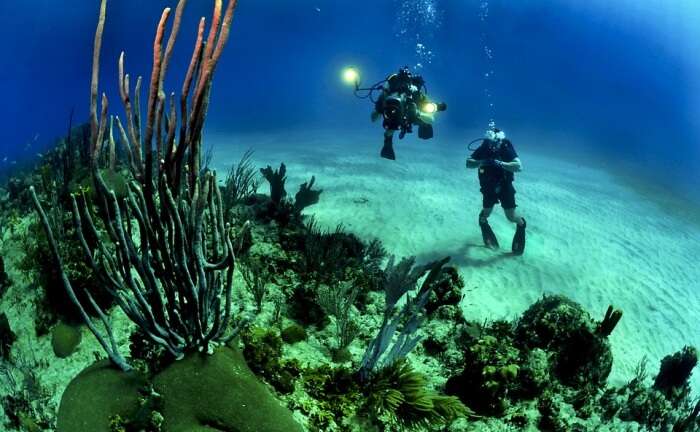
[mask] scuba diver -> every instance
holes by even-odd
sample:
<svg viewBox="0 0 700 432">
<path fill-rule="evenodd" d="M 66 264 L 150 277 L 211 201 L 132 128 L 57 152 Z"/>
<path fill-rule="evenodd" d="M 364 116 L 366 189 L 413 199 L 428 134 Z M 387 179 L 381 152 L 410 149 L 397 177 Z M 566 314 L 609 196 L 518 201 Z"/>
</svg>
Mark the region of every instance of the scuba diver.
<svg viewBox="0 0 700 432">
<path fill-rule="evenodd" d="M 441 111 L 445 111 L 447 107 L 445 103 L 432 103 L 427 96 L 427 90 L 424 79 L 419 75 L 413 75 L 408 67 L 403 67 L 396 74 L 392 74 L 384 80 L 368 88 L 359 88 L 359 82 L 355 80 L 355 95 L 360 98 L 369 98 L 375 105 L 370 119 L 374 122 L 383 117 L 384 139 L 384 144 L 380 154 L 383 158 L 395 160 L 395 153 L 393 147 L 393 135 L 398 130 L 400 140 L 408 133 L 412 133 L 414 124 L 418 126 L 418 136 L 422 139 L 429 139 L 433 137 L 433 129 L 434 113 Z M 381 90 L 381 94 L 374 100 L 374 92 Z M 367 92 L 363 94 L 359 92 Z"/>
<path fill-rule="evenodd" d="M 522 255 L 525 248 L 525 235 L 526 223 L 525 219 L 516 213 L 515 190 L 512 184 L 514 180 L 514 173 L 522 171 L 522 164 L 510 140 L 506 139 L 506 134 L 491 123 L 485 137 L 471 142 L 481 141 L 481 145 L 474 151 L 466 162 L 467 169 L 478 169 L 478 174 L 483 200 L 483 207 L 479 215 L 479 223 L 482 233 L 484 244 L 491 249 L 497 249 L 499 245 L 496 237 L 488 222 L 488 218 L 491 214 L 495 204 L 500 203 L 508 220 L 517 225 L 512 244 L 512 252 L 516 255 Z"/>
</svg>

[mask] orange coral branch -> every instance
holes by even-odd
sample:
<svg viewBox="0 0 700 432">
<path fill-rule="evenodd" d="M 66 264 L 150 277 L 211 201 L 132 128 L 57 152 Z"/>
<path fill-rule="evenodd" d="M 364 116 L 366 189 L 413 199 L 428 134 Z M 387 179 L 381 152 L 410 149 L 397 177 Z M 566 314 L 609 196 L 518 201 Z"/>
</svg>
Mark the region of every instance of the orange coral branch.
<svg viewBox="0 0 700 432">
<path fill-rule="evenodd" d="M 226 11 L 221 29 L 220 35 L 215 49 L 212 58 L 215 67 L 218 63 L 219 59 L 228 40 L 230 32 L 231 25 L 234 15 L 235 10 L 237 5 L 237 0 L 231 0 L 228 6 Z M 213 70 L 211 72 L 213 75 Z"/>
<path fill-rule="evenodd" d="M 144 142 L 146 147 L 147 155 L 152 152 L 152 140 L 154 128 L 155 117 L 157 113 L 158 94 L 162 59 L 162 43 L 164 36 L 165 27 L 170 14 L 170 8 L 166 8 L 163 12 L 159 23 L 157 29 L 153 47 L 153 67 L 149 94 L 147 118 L 146 123 L 146 132 Z M 149 162 L 147 159 L 146 171 L 150 171 Z"/>
<path fill-rule="evenodd" d="M 208 72 L 211 66 L 211 55 L 213 51 L 217 35 L 221 21 L 222 5 L 222 0 L 215 0 L 215 5 L 213 13 L 212 22 L 209 34 L 204 50 L 202 61 L 202 66 L 195 90 L 193 104 L 195 107 L 200 104 L 209 74 Z M 192 110 L 195 112 L 196 108 Z"/>
<path fill-rule="evenodd" d="M 103 35 L 105 23 L 107 0 L 101 0 L 99 18 L 94 40 L 93 55 L 93 61 L 91 83 L 91 98 L 90 107 L 91 129 L 91 149 L 94 150 L 98 144 L 96 144 L 99 126 L 97 115 L 97 102 L 99 81 L 100 57 Z"/>
<path fill-rule="evenodd" d="M 201 58 L 203 47 L 204 34 L 206 23 L 206 19 L 202 17 L 199 23 L 197 37 L 191 59 L 182 88 L 180 99 L 181 121 L 180 133 L 178 146 L 174 155 L 166 154 L 166 167 L 170 167 L 170 179 L 173 179 L 173 185 L 179 185 L 181 173 L 178 167 L 183 159 L 187 146 L 187 135 L 189 122 L 187 108 L 187 102 L 195 74 L 201 63 Z M 177 187 L 172 188 L 177 190 Z"/>
<path fill-rule="evenodd" d="M 194 125 L 194 133 L 198 134 L 203 123 L 205 113 L 200 111 L 205 103 L 206 93 L 214 72 L 229 36 L 230 32 L 230 28 L 234 13 L 237 4 L 237 0 L 230 0 L 227 6 L 223 22 L 221 22 L 221 17 L 220 0 L 217 0 L 214 17 L 216 21 L 216 27 L 213 22 L 202 64 L 202 69 L 193 102 L 194 108 L 193 107 L 194 119 L 200 124 Z M 215 31 L 218 32 L 218 40 L 211 34 Z M 216 39 L 216 49 L 213 48 Z"/>
<path fill-rule="evenodd" d="M 159 78 L 159 93 L 163 93 L 163 86 L 164 80 L 177 37 L 179 33 L 182 17 L 187 1 L 188 0 L 180 0 L 177 5 L 173 24 L 164 55 Z"/>
</svg>

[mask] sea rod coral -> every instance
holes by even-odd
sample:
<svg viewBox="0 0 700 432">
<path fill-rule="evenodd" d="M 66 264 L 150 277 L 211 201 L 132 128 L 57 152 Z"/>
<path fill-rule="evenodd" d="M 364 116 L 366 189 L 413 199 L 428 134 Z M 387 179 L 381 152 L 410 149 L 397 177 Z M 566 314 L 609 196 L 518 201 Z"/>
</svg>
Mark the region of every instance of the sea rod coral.
<svg viewBox="0 0 700 432">
<path fill-rule="evenodd" d="M 164 9 L 158 25 L 153 46 L 153 65 L 148 93 L 146 118 L 142 120 L 140 109 L 141 77 L 136 80 L 133 103 L 130 75 L 126 74 L 124 52 L 119 59 L 119 91 L 126 115 L 124 124 L 117 116 L 113 123 L 108 116 L 108 98 L 102 94 L 100 113 L 98 117 L 98 96 L 101 46 L 105 22 L 107 0 L 102 0 L 94 44 L 90 107 L 90 166 L 95 190 L 93 204 L 84 194 L 71 196 L 73 221 L 83 250 L 93 271 L 128 317 L 153 341 L 161 345 L 177 358 L 192 350 L 211 352 L 213 346 L 230 338 L 232 289 L 235 261 L 233 228 L 224 223 L 223 204 L 215 173 L 201 169 L 202 134 L 215 70 L 227 42 L 237 0 L 230 0 L 224 9 L 222 0 L 216 0 L 209 32 L 205 40 L 205 18 L 200 19 L 195 46 L 179 98 L 179 119 L 175 92 L 166 97 L 164 83 L 187 1 L 180 0 L 175 11 L 169 37 L 164 48 L 165 29 L 172 14 L 170 8 Z M 65 272 L 51 228 L 36 192 L 30 188 L 33 202 L 46 232 L 57 265 L 61 270 L 63 283 L 71 299 L 80 308 L 82 317 L 114 364 L 125 370 L 132 368 L 119 351 L 107 316 L 87 292 L 89 305 L 81 305 Z M 113 152 L 114 122 L 126 157 L 126 163 L 131 179 L 127 195 L 121 199 L 108 187 L 101 170 L 104 151 Z M 104 327 L 102 332 L 86 312 L 86 307 L 94 308 Z"/>
</svg>

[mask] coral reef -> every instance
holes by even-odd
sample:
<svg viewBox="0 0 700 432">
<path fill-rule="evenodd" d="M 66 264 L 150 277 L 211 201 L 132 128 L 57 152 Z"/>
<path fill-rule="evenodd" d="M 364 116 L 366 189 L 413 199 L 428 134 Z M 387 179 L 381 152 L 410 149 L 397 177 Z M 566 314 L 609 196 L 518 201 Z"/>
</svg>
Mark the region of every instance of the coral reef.
<svg viewBox="0 0 700 432">
<path fill-rule="evenodd" d="M 294 203 L 294 212 L 300 213 L 306 208 L 319 202 L 322 190 L 312 190 L 315 182 L 315 178 L 316 177 L 312 176 L 311 180 L 302 184 L 298 192 L 296 193 Z"/>
<path fill-rule="evenodd" d="M 257 311 L 260 312 L 267 293 L 267 285 L 268 281 L 266 280 L 268 273 L 261 262 L 252 258 L 247 258 L 239 268 L 239 270 L 243 278 L 248 289 L 254 297 Z"/>
<path fill-rule="evenodd" d="M 449 261 L 449 257 L 434 262 L 424 266 L 414 268 L 415 261 L 413 257 L 404 259 L 396 265 L 393 255 L 387 264 L 384 274 L 384 288 L 385 298 L 383 318 L 379 331 L 366 350 L 358 372 L 361 380 L 367 380 L 384 367 L 391 366 L 408 355 L 422 338 L 416 334 L 423 321 L 423 315 L 425 306 L 444 265 Z M 406 302 L 397 312 L 395 306 L 410 291 L 414 289 L 420 278 L 427 274 L 418 291 L 413 297 L 406 297 Z M 399 332 L 399 324 L 404 324 Z"/>
<path fill-rule="evenodd" d="M 661 363 L 659 371 L 651 387 L 646 384 L 648 376 L 647 369 L 647 360 L 643 359 L 637 368 L 634 378 L 625 385 L 619 388 L 608 388 L 600 399 L 604 418 L 609 419 L 616 417 L 629 421 L 634 421 L 653 430 L 671 430 L 672 426 L 674 431 L 694 431 L 700 426 L 697 422 L 693 423 L 697 415 L 691 406 L 688 381 L 692 370 L 697 365 L 697 354 L 695 348 L 686 347 L 681 351 L 665 357 Z"/>
<path fill-rule="evenodd" d="M 279 169 L 274 169 L 269 165 L 265 168 L 260 169 L 260 172 L 267 181 L 269 185 L 270 197 L 257 211 L 257 217 L 274 221 L 282 227 L 287 226 L 292 220 L 299 221 L 302 216 L 302 211 L 306 208 L 315 204 L 319 201 L 322 191 L 313 189 L 315 182 L 315 177 L 312 176 L 311 180 L 300 185 L 299 191 L 296 194 L 294 200 L 288 199 L 285 187 L 287 177 L 286 175 L 287 171 L 285 163 L 281 163 Z"/>
<path fill-rule="evenodd" d="M 265 168 L 260 169 L 260 171 L 269 184 L 270 192 L 269 196 L 272 204 L 278 207 L 282 202 L 282 200 L 286 197 L 287 193 L 285 189 L 285 184 L 287 179 L 286 174 L 286 167 L 284 163 L 281 163 L 279 169 L 274 169 L 269 165 Z"/>
<path fill-rule="evenodd" d="M 318 289 L 317 301 L 322 310 L 328 315 L 333 317 L 336 329 L 335 334 L 337 342 L 333 350 L 334 360 L 341 361 L 340 359 L 347 358 L 346 350 L 356 337 L 359 332 L 358 324 L 354 318 L 352 310 L 358 295 L 359 290 L 359 286 L 351 282 L 342 281 L 335 286 L 320 285 Z"/>
<path fill-rule="evenodd" d="M 70 432 L 82 430 L 100 432 L 112 432 L 111 424 L 115 416 L 125 419 L 134 418 L 137 414 L 139 393 L 141 389 L 147 385 L 146 379 L 136 372 L 124 372 L 114 368 L 109 361 L 102 360 L 90 366 L 73 379 L 64 392 L 57 418 L 57 432 Z M 90 406 L 89 411 L 84 408 Z"/>
<path fill-rule="evenodd" d="M 464 288 L 464 282 L 455 267 L 447 266 L 442 270 L 440 279 L 436 283 L 425 306 L 426 312 L 431 315 L 439 309 L 445 306 L 458 306 L 464 296 L 463 292 Z"/>
<path fill-rule="evenodd" d="M 221 347 L 211 356 L 194 354 L 166 369 L 154 379 L 154 388 L 164 399 L 163 422 L 163 429 L 174 432 L 186 432 L 203 428 L 215 428 L 221 430 L 285 432 L 303 431 L 301 427 L 294 419 L 291 412 L 282 406 L 250 370 L 239 351 L 226 347 Z M 191 395 L 200 395 L 196 399 Z"/>
<path fill-rule="evenodd" d="M 38 369 L 46 366 L 38 363 L 31 363 L 21 356 L 16 356 L 12 361 L 5 359 L 0 359 L 0 404 L 5 414 L 5 424 L 0 423 L 0 426 L 4 426 L 3 430 L 14 430 L 36 432 L 47 430 L 55 430 L 55 409 L 48 401 L 51 393 L 41 385 Z"/>
<path fill-rule="evenodd" d="M 382 422 L 403 429 L 421 425 L 428 425 L 447 423 L 469 414 L 469 410 L 455 397 L 437 395 L 428 389 L 426 378 L 412 369 L 409 363 L 402 359 L 384 368 L 373 376 L 366 392 L 367 396 L 366 407 L 379 419 L 387 418 Z"/>
<path fill-rule="evenodd" d="M 81 342 L 82 336 L 79 328 L 60 322 L 52 330 L 51 335 L 52 339 L 51 341 L 54 354 L 59 358 L 67 358 L 75 352 Z"/>
<path fill-rule="evenodd" d="M 0 300 L 7 289 L 8 289 L 11 284 L 11 280 L 6 272 L 4 260 L 0 254 Z"/>
<path fill-rule="evenodd" d="M 509 332 L 498 338 L 494 333 L 495 328 L 491 327 L 489 333 L 478 340 L 465 350 L 463 371 L 448 380 L 446 387 L 448 394 L 458 395 L 464 403 L 478 414 L 496 416 L 502 416 L 511 404 L 511 399 L 520 389 L 519 377 L 521 368 L 520 361 L 521 351 L 513 346 L 513 335 Z"/>
<path fill-rule="evenodd" d="M 433 431 L 538 430 L 559 432 L 603 430 L 693 432 L 700 430 L 700 404 L 693 400 L 689 380 L 699 360 L 696 348 L 688 346 L 662 360 L 657 375 L 651 380 L 642 361 L 633 379 L 619 387 L 607 383 L 613 363 L 610 337 L 624 315 L 611 305 L 599 322 L 575 301 L 560 295 L 544 295 L 516 320 L 469 321 L 460 307 L 468 291 L 463 278 L 447 257 L 427 263 L 389 255 L 379 240 L 362 239 L 341 225 L 329 229 L 304 213 L 322 197 L 314 176 L 300 186 L 293 200 L 287 196 L 287 167 L 256 169 L 252 149 L 245 152 L 220 186 L 202 150 L 202 134 L 217 65 L 229 34 L 236 2 L 216 0 L 208 35 L 202 18 L 181 93 L 167 98 L 164 85 L 187 0 L 179 0 L 176 10 L 165 9 L 156 29 L 154 63 L 149 84 L 126 75 L 124 54 L 119 59 L 119 94 L 126 116 L 110 116 L 106 95 L 98 105 L 100 57 L 107 7 L 103 0 L 95 38 L 89 124 L 73 127 L 71 115 L 67 134 L 33 171 L 10 178 L 0 208 L 0 221 L 19 254 L 0 256 L 0 302 L 18 307 L 0 315 L 0 401 L 4 429 L 111 432 L 220 430 L 243 431 Z M 34 347 L 43 355 L 43 363 L 24 359 Z M 263 178 L 269 183 L 269 196 L 257 192 Z M 94 336 L 81 341 L 81 321 Z M 142 86 L 148 91 L 145 105 L 140 102 Z"/>
<path fill-rule="evenodd" d="M 254 167 L 252 160 L 254 152 L 249 149 L 244 153 L 239 162 L 231 167 L 225 180 L 224 185 L 221 189 L 222 197 L 225 208 L 232 209 L 237 204 L 245 201 L 257 194 L 260 183 L 257 171 Z"/>
<path fill-rule="evenodd" d="M 467 291 L 461 275 L 445 259 L 419 266 L 413 258 L 389 258 L 378 240 L 366 243 L 342 227 L 323 231 L 314 221 L 294 216 L 283 226 L 258 209 L 269 205 L 269 198 L 255 194 L 225 209 L 225 218 L 250 219 L 249 246 L 237 253 L 244 295 L 232 302 L 241 318 L 241 333 L 224 348 L 214 348 L 213 357 L 188 351 L 180 361 L 165 345 L 155 342 L 139 325 L 130 335 L 130 364 L 135 370 L 126 375 L 111 368 L 113 384 L 88 384 L 113 390 L 120 380 L 139 379 L 128 391 L 129 409 L 107 403 L 105 396 L 82 390 L 74 397 L 78 380 L 71 384 L 59 411 L 59 431 L 70 421 L 90 421 L 90 430 L 129 431 L 208 427 L 255 427 L 252 422 L 269 421 L 269 427 L 302 428 L 313 431 L 430 430 L 547 430 L 554 431 L 597 430 L 660 430 L 690 432 L 698 429 L 696 408 L 689 395 L 687 380 L 697 361 L 695 350 L 690 347 L 665 359 L 656 380 L 659 384 L 647 383 L 645 372 L 621 388 L 606 384 L 612 360 L 608 338 L 622 314 L 610 307 L 601 321 L 596 321 L 579 305 L 563 296 L 544 296 L 513 322 L 500 320 L 478 324 L 465 320 L 459 305 Z M 21 428 L 20 423 L 51 424 L 20 392 L 3 403 L 27 413 L 13 419 L 11 428 Z M 262 403 L 263 420 L 235 407 L 253 403 L 235 388 L 241 385 Z M 104 402 L 94 416 L 77 416 L 84 396 Z M 245 367 L 242 385 L 227 375 L 231 368 Z M 200 403 L 182 395 L 194 393 L 206 395 Z M 203 385 L 217 385 L 215 392 L 205 391 Z M 194 369 L 202 382 L 193 382 Z M 224 420 L 212 413 L 215 406 Z"/>
<path fill-rule="evenodd" d="M 516 327 L 515 331 L 520 345 L 527 349 L 539 348 L 555 353 L 551 360 L 554 375 L 565 384 L 574 386 L 599 385 L 605 382 L 612 367 L 612 356 L 609 343 L 604 332 L 597 331 L 598 326 L 581 306 L 565 297 L 552 295 L 544 297 L 532 306 L 523 314 Z"/>
<path fill-rule="evenodd" d="M 72 300 L 64 288 L 61 269 L 56 266 L 45 232 L 38 223 L 34 223 L 28 228 L 28 232 L 23 240 L 22 257 L 17 266 L 19 270 L 29 275 L 39 286 L 43 294 L 36 304 L 38 311 L 35 317 L 36 333 L 40 336 L 48 333 L 57 322 L 62 321 L 74 324 L 82 322 L 81 310 Z M 91 269 L 72 228 L 66 228 L 62 216 L 60 220 L 52 219 L 52 231 L 56 237 L 56 244 L 63 263 L 63 271 L 74 289 L 75 295 L 80 304 L 89 304 L 88 292 L 100 310 L 108 310 L 114 303 L 113 296 L 100 284 Z M 93 318 L 98 316 L 97 309 L 89 307 L 84 311 Z"/>
<path fill-rule="evenodd" d="M 7 315 L 4 313 L 0 313 L 0 358 L 7 359 L 9 358 L 11 350 L 13 344 L 17 338 L 16 334 L 12 331 Z"/>
<path fill-rule="evenodd" d="M 306 340 L 308 337 L 308 335 L 305 328 L 298 324 L 293 324 L 283 329 L 280 336 L 285 343 L 292 344 Z"/>
<path fill-rule="evenodd" d="M 278 334 L 272 330 L 259 328 L 252 328 L 242 333 L 241 338 L 244 346 L 243 353 L 247 363 L 253 372 L 263 377 L 279 392 L 284 394 L 291 393 L 294 389 L 294 381 L 300 374 L 298 362 L 292 359 L 288 360 L 282 360 L 282 340 Z"/>
<path fill-rule="evenodd" d="M 661 363 L 659 372 L 654 380 L 653 389 L 660 391 L 668 399 L 672 401 L 686 398 L 690 391 L 688 381 L 693 370 L 698 365 L 698 353 L 696 348 L 686 346 L 681 351 L 665 357 Z"/>
</svg>

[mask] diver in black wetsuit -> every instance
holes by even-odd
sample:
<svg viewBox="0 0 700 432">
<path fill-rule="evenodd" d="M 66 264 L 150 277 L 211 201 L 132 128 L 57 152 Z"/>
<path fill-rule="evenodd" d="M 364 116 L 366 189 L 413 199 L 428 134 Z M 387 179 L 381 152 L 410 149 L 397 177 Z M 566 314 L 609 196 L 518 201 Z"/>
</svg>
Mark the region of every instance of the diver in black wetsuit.
<svg viewBox="0 0 700 432">
<path fill-rule="evenodd" d="M 504 132 L 492 126 L 487 132 L 481 144 L 471 155 L 466 163 L 467 168 L 478 168 L 481 191 L 483 198 L 483 208 L 479 216 L 479 224 L 481 228 L 484 242 L 487 247 L 495 249 L 499 247 L 497 239 L 488 222 L 488 218 L 492 212 L 494 205 L 500 202 L 509 221 L 517 224 L 516 232 L 512 244 L 512 252 L 517 255 L 524 253 L 526 221 L 516 213 L 515 192 L 513 185 L 514 173 L 522 171 L 522 164 L 510 140 L 506 139 Z"/>
<path fill-rule="evenodd" d="M 442 103 L 438 104 L 431 103 L 427 98 L 424 79 L 419 75 L 413 75 L 408 67 L 404 67 L 395 74 L 389 76 L 381 89 L 382 93 L 377 99 L 371 117 L 374 122 L 381 116 L 383 117 L 384 137 L 384 144 L 380 154 L 383 158 L 395 160 L 395 155 L 393 147 L 393 136 L 396 131 L 400 131 L 399 138 L 402 139 L 406 133 L 411 133 L 413 124 L 419 126 L 419 138 L 428 139 L 433 138 L 433 130 L 432 125 L 435 111 L 446 111 L 446 104 Z"/>
</svg>

